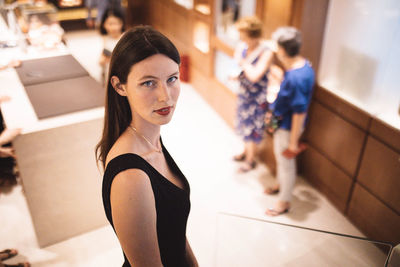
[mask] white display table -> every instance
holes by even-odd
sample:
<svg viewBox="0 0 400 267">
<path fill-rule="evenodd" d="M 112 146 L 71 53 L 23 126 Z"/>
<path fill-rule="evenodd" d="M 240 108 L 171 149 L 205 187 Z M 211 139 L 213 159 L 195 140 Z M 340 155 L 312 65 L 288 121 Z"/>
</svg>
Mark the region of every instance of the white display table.
<svg viewBox="0 0 400 267">
<path fill-rule="evenodd" d="M 104 113 L 104 107 L 86 110 L 40 120 L 37 117 L 23 86 L 14 68 L 0 71 L 0 95 L 7 95 L 11 97 L 10 101 L 0 104 L 6 128 L 21 128 L 23 133 L 12 142 L 17 156 L 17 164 L 36 233 L 39 246 L 44 247 L 105 225 L 106 221 L 101 200 L 101 186 L 102 178 L 95 161 L 94 148 L 100 138 Z M 29 46 L 25 54 L 18 48 L 10 48 L 0 49 L 0 58 L 30 59 L 64 55 L 69 53 L 65 45 L 51 51 L 40 51 Z M 0 16 L 0 33 L 6 29 L 6 25 Z"/>
</svg>

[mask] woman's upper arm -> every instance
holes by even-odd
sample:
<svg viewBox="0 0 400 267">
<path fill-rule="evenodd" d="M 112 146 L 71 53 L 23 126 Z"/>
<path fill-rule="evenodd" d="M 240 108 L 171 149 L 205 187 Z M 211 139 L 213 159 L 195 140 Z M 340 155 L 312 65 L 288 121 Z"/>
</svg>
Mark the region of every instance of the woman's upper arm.
<svg viewBox="0 0 400 267">
<path fill-rule="evenodd" d="M 158 243 L 156 225 L 156 218 L 155 201 L 149 177 L 143 171 L 136 169 L 130 169 L 120 173 L 115 177 L 111 187 L 110 199 L 111 205 L 113 223 L 117 235 L 125 254 L 132 266 L 138 267 L 145 266 L 162 266 Z"/>
<path fill-rule="evenodd" d="M 271 64 L 273 58 L 273 54 L 271 50 L 266 50 L 268 51 L 263 52 L 256 64 L 247 70 L 246 75 L 250 81 L 255 82 L 256 82 L 262 78 L 263 76 L 267 71 Z"/>
</svg>

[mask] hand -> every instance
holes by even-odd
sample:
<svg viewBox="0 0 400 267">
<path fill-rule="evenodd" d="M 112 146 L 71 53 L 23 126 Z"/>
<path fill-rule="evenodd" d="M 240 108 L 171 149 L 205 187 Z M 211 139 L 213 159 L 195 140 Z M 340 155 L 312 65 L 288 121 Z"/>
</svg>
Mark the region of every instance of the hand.
<svg viewBox="0 0 400 267">
<path fill-rule="evenodd" d="M 272 112 L 270 111 L 268 111 L 265 116 L 265 120 L 264 118 L 265 124 L 269 124 L 271 120 L 272 116 Z"/>
<path fill-rule="evenodd" d="M 6 128 L 0 135 L 0 145 L 6 144 L 10 142 L 17 136 L 21 133 L 21 129 L 20 128 L 10 129 Z"/>
<path fill-rule="evenodd" d="M 282 153 L 283 156 L 288 159 L 292 159 L 294 158 L 302 152 L 307 148 L 306 144 L 302 143 L 300 143 L 297 147 L 293 148 L 294 147 L 289 147 L 285 150 Z"/>
<path fill-rule="evenodd" d="M 7 158 L 9 157 L 16 158 L 14 151 L 15 150 L 11 147 L 0 147 L 0 158 Z"/>
</svg>

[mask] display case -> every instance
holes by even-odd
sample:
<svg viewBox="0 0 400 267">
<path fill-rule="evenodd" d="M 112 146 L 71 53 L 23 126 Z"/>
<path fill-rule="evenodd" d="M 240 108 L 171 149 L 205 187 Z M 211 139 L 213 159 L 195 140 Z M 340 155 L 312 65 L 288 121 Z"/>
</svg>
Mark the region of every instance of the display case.
<svg viewBox="0 0 400 267">
<path fill-rule="evenodd" d="M 211 6 L 210 1 L 206 0 L 197 0 L 194 7 L 195 11 L 207 16 L 210 15 L 211 15 Z"/>
<path fill-rule="evenodd" d="M 215 58 L 214 59 L 214 75 L 218 81 L 228 88 L 234 93 L 238 93 L 239 89 L 239 81 L 236 79 L 241 70 L 239 66 L 235 60 L 223 51 L 216 50 L 214 54 Z"/>
<path fill-rule="evenodd" d="M 193 8 L 193 0 L 174 0 L 175 3 L 181 6 L 187 8 L 185 9 L 189 9 L 189 10 Z"/>
<path fill-rule="evenodd" d="M 256 0 L 245 1 L 243 0 L 217 0 L 216 3 L 216 23 L 215 27 L 216 31 L 216 36 L 227 44 L 233 47 L 238 43 L 239 39 L 239 35 L 234 25 L 237 20 L 242 17 L 247 16 L 251 16 L 256 14 Z"/>
<path fill-rule="evenodd" d="M 208 24 L 202 21 L 198 20 L 196 20 L 194 24 L 193 33 L 193 43 L 194 47 L 201 51 L 203 53 L 208 53 L 210 49 L 210 37 L 209 39 L 210 33 L 210 28 Z"/>
</svg>

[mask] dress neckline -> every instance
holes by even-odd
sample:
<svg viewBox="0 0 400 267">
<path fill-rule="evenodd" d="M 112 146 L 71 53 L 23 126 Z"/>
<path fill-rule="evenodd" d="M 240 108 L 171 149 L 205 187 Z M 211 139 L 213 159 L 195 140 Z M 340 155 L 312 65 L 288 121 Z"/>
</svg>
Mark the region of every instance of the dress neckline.
<svg viewBox="0 0 400 267">
<path fill-rule="evenodd" d="M 136 156 L 146 163 L 149 167 L 153 170 L 163 179 L 160 180 L 164 181 L 180 191 L 187 193 L 187 189 L 183 188 L 180 187 L 169 180 L 163 175 L 152 165 L 146 160 L 141 156 L 137 154 L 133 153 L 127 153 L 125 154 L 130 154 Z M 178 179 L 182 181 L 184 187 L 187 187 L 185 181 L 181 179 L 178 176 L 180 175 L 176 174 Z M 168 159 L 166 159 L 168 167 L 170 167 L 170 165 Z M 163 150 L 163 154 L 166 158 L 167 157 L 164 153 L 164 148 Z M 171 172 L 174 174 L 176 173 Z"/>
<path fill-rule="evenodd" d="M 118 158 L 122 157 L 125 155 L 130 155 L 134 156 L 138 158 L 142 161 L 149 167 L 158 175 L 162 178 L 160 180 L 169 185 L 177 190 L 186 193 L 189 193 L 188 184 L 184 179 L 181 179 L 179 173 L 175 173 L 171 171 L 173 174 L 177 175 L 177 178 L 181 180 L 183 184 L 184 188 L 182 188 L 178 186 L 169 180 L 157 170 L 157 169 L 141 156 L 138 154 L 130 152 L 126 153 L 124 153 L 117 156 L 110 160 L 107 165 L 106 170 L 110 164 L 111 163 Z M 171 166 L 170 166 L 172 162 L 171 163 L 172 158 L 170 156 L 168 152 L 165 148 L 160 137 L 160 140 L 162 148 L 162 152 L 166 160 L 168 167 L 172 170 Z"/>
</svg>

